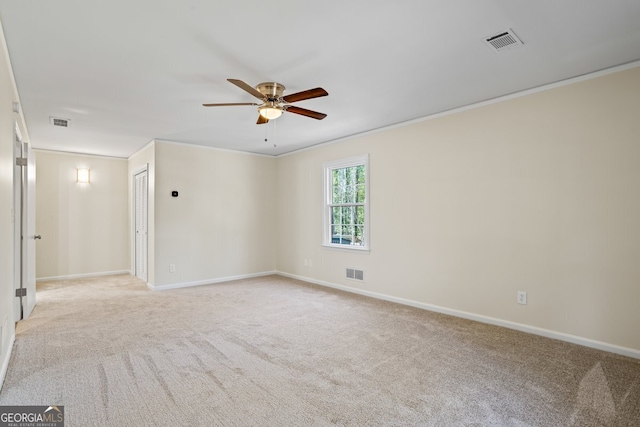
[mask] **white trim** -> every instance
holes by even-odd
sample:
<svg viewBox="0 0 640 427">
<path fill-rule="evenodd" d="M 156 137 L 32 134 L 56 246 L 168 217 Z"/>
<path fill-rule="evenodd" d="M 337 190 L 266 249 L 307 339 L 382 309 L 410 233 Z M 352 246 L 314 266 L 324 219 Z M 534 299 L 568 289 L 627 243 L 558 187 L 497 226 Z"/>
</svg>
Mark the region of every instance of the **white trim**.
<svg viewBox="0 0 640 427">
<path fill-rule="evenodd" d="M 2 390 L 3 384 L 5 379 L 12 353 L 13 348 L 15 341 L 15 330 L 12 335 L 9 343 L 7 347 L 7 352 L 3 356 L 4 361 L 1 368 L 0 373 L 0 391 Z M 0 347 L 1 345 L 3 343 L 0 343 Z"/>
<path fill-rule="evenodd" d="M 149 169 L 149 163 L 146 163 L 138 169 L 133 171 L 131 177 L 132 175 L 132 178 L 141 173 L 146 172 L 148 173 Z"/>
<path fill-rule="evenodd" d="M 23 142 L 23 139 L 19 124 L 18 123 L 16 119 L 14 122 L 14 128 L 15 136 L 18 142 Z"/>
<path fill-rule="evenodd" d="M 278 156 L 273 155 L 237 150 L 215 147 L 201 145 L 176 141 L 165 140 L 159 139 L 154 139 L 155 142 L 161 143 L 165 143 L 171 145 L 179 145 L 193 147 L 222 152 L 247 155 L 261 157 L 274 158 Z"/>
<path fill-rule="evenodd" d="M 422 309 L 466 319 L 507 328 L 583 346 L 613 353 L 637 359 L 640 359 L 640 350 L 602 342 L 573 335 L 528 325 L 490 317 L 411 300 L 345 286 L 282 272 L 276 274 L 286 277 L 361 295 L 397 303 Z"/>
<path fill-rule="evenodd" d="M 276 271 L 266 271 L 268 272 L 263 272 L 234 276 L 196 281 L 190 282 L 174 283 L 162 285 L 155 285 L 147 283 L 148 288 L 153 291 L 160 291 L 205 285 L 220 283 L 239 280 L 280 274 Z"/>
<path fill-rule="evenodd" d="M 640 67 L 640 60 L 635 61 L 604 69 L 543 85 L 497 97 L 471 104 L 435 113 L 414 119 L 354 134 L 323 142 L 307 147 L 274 156 L 275 158 L 283 157 L 323 147 L 329 145 L 382 132 L 393 129 L 407 126 L 422 122 L 455 114 L 514 99 L 530 95 L 600 77 L 638 67 Z"/>
<path fill-rule="evenodd" d="M 55 154 L 73 156 L 77 156 L 95 158 L 109 160 L 124 161 L 128 161 L 127 157 L 110 156 L 93 154 L 87 154 L 79 152 L 62 151 L 46 149 L 32 148 L 33 151 L 38 152 L 48 153 Z"/>
<path fill-rule="evenodd" d="M 36 282 L 50 281 L 65 280 L 86 278 L 104 276 L 114 275 L 127 274 L 131 275 L 131 271 L 127 270 L 116 270 L 118 271 L 113 271 L 90 273 L 76 274 L 60 276 L 54 276 L 37 278 Z"/>
<path fill-rule="evenodd" d="M 131 160 L 131 158 L 148 148 L 149 146 L 153 146 L 155 142 L 155 140 L 153 139 L 148 142 L 142 147 L 127 157 L 127 160 Z"/>
<path fill-rule="evenodd" d="M 14 74 L 13 67 L 6 40 L 4 30 L 0 19 L 0 49 L 6 60 L 8 67 L 8 73 L 13 91 L 12 95 L 14 99 L 14 102 L 18 102 L 20 106 L 19 111 L 16 113 L 13 113 L 19 117 L 19 119 L 24 139 L 25 140 L 30 142 L 29 133 L 26 125 L 26 121 L 23 114 L 22 105 Z"/>
<path fill-rule="evenodd" d="M 323 242 L 321 245 L 323 249 L 330 250 L 334 250 L 340 252 L 352 252 L 350 253 L 357 252 L 362 253 L 369 254 L 371 251 L 370 247 L 360 246 L 353 245 L 327 244 Z"/>
</svg>

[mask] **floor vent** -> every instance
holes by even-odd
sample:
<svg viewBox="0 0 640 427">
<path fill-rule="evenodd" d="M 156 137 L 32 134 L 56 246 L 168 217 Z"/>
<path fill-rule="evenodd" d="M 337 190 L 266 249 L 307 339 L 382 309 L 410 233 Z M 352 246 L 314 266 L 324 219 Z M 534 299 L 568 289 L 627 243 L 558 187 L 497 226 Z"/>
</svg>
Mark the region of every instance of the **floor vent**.
<svg viewBox="0 0 640 427">
<path fill-rule="evenodd" d="M 496 52 L 513 49 L 519 47 L 523 45 L 523 43 L 513 31 L 511 29 L 483 38 L 483 42 L 492 50 Z"/>
<path fill-rule="evenodd" d="M 346 277 L 350 279 L 358 280 L 362 281 L 364 276 L 363 275 L 363 270 L 359 270 L 350 268 L 346 268 Z"/>
<path fill-rule="evenodd" d="M 64 127 L 69 127 L 70 121 L 69 119 L 58 118 L 50 117 L 50 122 L 53 126 Z"/>
</svg>

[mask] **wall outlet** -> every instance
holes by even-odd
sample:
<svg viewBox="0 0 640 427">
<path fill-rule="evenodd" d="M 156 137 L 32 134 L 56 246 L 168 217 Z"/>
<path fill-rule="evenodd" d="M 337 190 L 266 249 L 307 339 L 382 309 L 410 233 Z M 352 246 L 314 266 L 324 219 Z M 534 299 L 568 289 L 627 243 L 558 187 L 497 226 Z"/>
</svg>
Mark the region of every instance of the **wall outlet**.
<svg viewBox="0 0 640 427">
<path fill-rule="evenodd" d="M 313 267 L 313 263 L 311 259 L 308 259 L 308 265 L 309 267 Z"/>
<path fill-rule="evenodd" d="M 527 292 L 523 291 L 518 291 L 517 294 L 517 303 L 519 304 L 526 305 L 527 303 Z"/>
<path fill-rule="evenodd" d="M 303 264 L 305 265 L 303 266 L 308 266 L 308 259 L 305 258 Z"/>
<path fill-rule="evenodd" d="M 169 272 L 174 273 L 176 270 L 175 264 L 170 264 L 169 267 Z"/>
</svg>

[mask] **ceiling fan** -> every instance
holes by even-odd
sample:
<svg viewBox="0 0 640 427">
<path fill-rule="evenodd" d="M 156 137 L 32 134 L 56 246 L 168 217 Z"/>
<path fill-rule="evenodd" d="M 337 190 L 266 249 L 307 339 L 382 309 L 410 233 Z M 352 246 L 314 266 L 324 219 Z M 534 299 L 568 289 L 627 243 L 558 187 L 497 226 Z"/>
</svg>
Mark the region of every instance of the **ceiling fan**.
<svg viewBox="0 0 640 427">
<path fill-rule="evenodd" d="M 324 119 L 327 115 L 326 114 L 290 105 L 291 103 L 329 95 L 326 91 L 319 87 L 283 96 L 285 88 L 283 85 L 275 82 L 266 82 L 258 84 L 255 88 L 240 80 L 236 79 L 226 79 L 231 83 L 237 86 L 262 101 L 262 103 L 226 103 L 202 104 L 206 107 L 221 106 L 258 106 L 259 116 L 256 124 L 264 124 L 281 116 L 284 111 L 320 120 Z"/>
</svg>

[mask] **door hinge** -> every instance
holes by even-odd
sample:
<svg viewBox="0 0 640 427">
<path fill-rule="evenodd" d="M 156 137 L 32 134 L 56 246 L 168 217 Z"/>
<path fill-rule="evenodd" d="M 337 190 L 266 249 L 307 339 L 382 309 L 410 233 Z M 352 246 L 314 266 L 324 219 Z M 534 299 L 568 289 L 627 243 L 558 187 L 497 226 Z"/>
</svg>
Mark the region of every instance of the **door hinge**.
<svg viewBox="0 0 640 427">
<path fill-rule="evenodd" d="M 16 297 L 26 297 L 27 293 L 27 289 L 25 288 L 19 288 L 17 289 L 16 290 Z"/>
<path fill-rule="evenodd" d="M 27 158 L 16 158 L 16 166 L 26 166 L 28 165 L 27 160 Z"/>
</svg>

